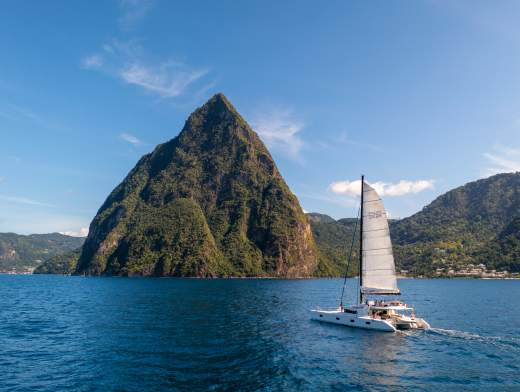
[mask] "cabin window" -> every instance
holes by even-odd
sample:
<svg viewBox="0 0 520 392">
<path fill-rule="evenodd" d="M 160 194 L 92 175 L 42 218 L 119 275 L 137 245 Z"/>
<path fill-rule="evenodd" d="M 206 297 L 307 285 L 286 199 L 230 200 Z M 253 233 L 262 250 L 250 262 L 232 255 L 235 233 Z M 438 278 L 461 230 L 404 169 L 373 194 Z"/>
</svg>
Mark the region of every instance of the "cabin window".
<svg viewBox="0 0 520 392">
<path fill-rule="evenodd" d="M 336 317 L 336 320 L 339 320 L 339 317 Z"/>
<path fill-rule="evenodd" d="M 323 317 L 322 313 L 321 315 L 320 313 L 319 317 Z"/>
<path fill-rule="evenodd" d="M 367 321 L 366 324 L 368 325 L 372 323 Z"/>
<path fill-rule="evenodd" d="M 350 322 L 355 322 L 355 320 L 351 319 Z"/>
<path fill-rule="evenodd" d="M 345 309 L 345 311 L 346 313 L 357 314 L 357 311 L 348 309 Z"/>
</svg>

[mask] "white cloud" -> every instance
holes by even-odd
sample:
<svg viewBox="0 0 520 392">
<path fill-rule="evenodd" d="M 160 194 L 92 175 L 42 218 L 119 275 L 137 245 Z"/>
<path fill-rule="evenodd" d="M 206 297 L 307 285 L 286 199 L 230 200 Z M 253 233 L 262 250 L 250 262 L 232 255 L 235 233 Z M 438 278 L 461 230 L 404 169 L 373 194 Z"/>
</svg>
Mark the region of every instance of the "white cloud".
<svg viewBox="0 0 520 392">
<path fill-rule="evenodd" d="M 172 98 L 181 95 L 186 89 L 190 85 L 206 74 L 208 70 L 195 70 L 183 69 L 183 66 L 175 63 L 164 63 L 154 67 L 146 66 L 142 64 L 134 63 L 125 68 L 120 71 L 119 75 L 126 83 L 137 85 L 150 92 L 155 93 L 164 98 Z"/>
<path fill-rule="evenodd" d="M 484 153 L 483 155 L 488 161 L 490 166 L 484 169 L 483 174 L 485 176 L 489 176 L 494 175 L 499 173 L 512 172 L 516 172 L 520 171 L 520 149 L 514 149 L 498 145 L 494 147 L 493 152 Z"/>
<path fill-rule="evenodd" d="M 141 145 L 142 143 L 142 141 L 135 136 L 128 133 L 121 133 L 120 136 L 121 139 L 135 146 Z"/>
<path fill-rule="evenodd" d="M 122 12 L 121 16 L 119 19 L 119 24 L 123 30 L 129 30 L 134 27 L 136 23 L 143 19 L 151 9 L 154 2 L 151 0 L 120 0 L 119 5 Z"/>
<path fill-rule="evenodd" d="M 110 44 L 103 44 L 101 52 L 84 57 L 81 62 L 83 68 L 102 72 L 117 78 L 127 84 L 138 86 L 148 92 L 164 98 L 174 98 L 180 96 L 208 73 L 207 69 L 191 67 L 181 62 L 172 60 L 160 61 L 153 61 L 146 55 L 142 47 L 132 42 L 114 41 Z"/>
<path fill-rule="evenodd" d="M 397 183 L 374 182 L 370 184 L 380 196 L 400 196 L 408 194 L 415 194 L 428 189 L 433 189 L 434 185 L 434 180 L 422 180 L 414 181 L 402 180 Z M 359 197 L 361 188 L 361 180 L 356 180 L 354 181 L 340 181 L 334 182 L 329 186 L 329 190 L 335 194 L 353 197 Z"/>
<path fill-rule="evenodd" d="M 68 231 L 60 232 L 60 234 L 66 235 L 74 237 L 84 237 L 88 236 L 89 230 L 89 228 L 87 227 L 83 227 L 76 231 Z"/>
<path fill-rule="evenodd" d="M 276 109 L 261 115 L 255 116 L 252 125 L 255 130 L 270 148 L 281 152 L 288 155 L 292 159 L 300 161 L 301 159 L 300 153 L 305 144 L 299 134 L 305 125 L 302 122 L 294 119 L 290 110 L 286 109 Z"/>
<path fill-rule="evenodd" d="M 51 207 L 55 207 L 51 204 L 41 202 L 28 198 L 24 197 L 10 196 L 4 195 L 0 195 L 0 200 L 10 203 L 21 204 L 37 206 Z"/>
</svg>

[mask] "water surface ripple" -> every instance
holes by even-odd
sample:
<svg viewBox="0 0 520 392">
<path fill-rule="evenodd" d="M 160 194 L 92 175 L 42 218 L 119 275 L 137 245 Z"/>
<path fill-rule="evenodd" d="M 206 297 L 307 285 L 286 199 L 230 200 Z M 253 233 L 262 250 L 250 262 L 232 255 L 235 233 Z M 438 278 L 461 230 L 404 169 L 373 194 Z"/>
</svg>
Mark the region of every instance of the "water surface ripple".
<svg viewBox="0 0 520 392">
<path fill-rule="evenodd" d="M 0 391 L 55 391 L 284 390 L 404 390 L 520 390 L 520 281 L 466 280 L 400 280 L 403 299 L 413 305 L 434 327 L 430 332 L 389 334 L 357 330 L 310 321 L 308 310 L 315 306 L 336 306 L 342 280 L 238 280 L 88 278 L 51 276 L 2 276 L 0 282 Z M 354 299 L 354 281 L 349 281 L 349 298 Z"/>
</svg>

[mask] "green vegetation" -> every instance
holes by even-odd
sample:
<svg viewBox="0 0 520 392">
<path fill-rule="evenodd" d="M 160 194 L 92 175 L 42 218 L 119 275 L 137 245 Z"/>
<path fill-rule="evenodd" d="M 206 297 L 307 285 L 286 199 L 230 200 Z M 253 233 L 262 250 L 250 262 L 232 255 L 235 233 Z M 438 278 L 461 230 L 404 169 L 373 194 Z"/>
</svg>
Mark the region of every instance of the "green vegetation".
<svg viewBox="0 0 520 392">
<path fill-rule="evenodd" d="M 484 264 L 487 268 L 515 272 L 520 272 L 520 173 L 508 173 L 469 183 L 446 193 L 440 196 L 421 211 L 408 218 L 390 221 L 390 229 L 393 242 L 397 270 L 407 270 L 412 275 L 436 276 L 436 269 L 455 270 L 463 268 L 469 264 Z M 315 239 L 320 251 L 320 262 L 317 274 L 338 276 L 344 273 L 346 253 L 345 247 L 349 247 L 353 228 L 353 220 L 336 220 L 316 214 L 308 214 Z M 351 275 L 356 273 L 358 257 L 354 257 L 350 270 Z"/>
<path fill-rule="evenodd" d="M 288 188 L 264 144 L 223 95 L 217 94 L 190 116 L 178 137 L 156 147 L 153 152 L 141 158 L 134 168 L 109 196 L 92 222 L 89 235 L 81 251 L 72 252 L 83 240 L 57 234 L 26 236 L 0 233 L 0 269 L 35 267 L 39 260 L 49 260 L 38 268 L 37 273 L 70 273 L 98 275 L 191 276 L 206 277 L 229 276 L 268 276 L 289 277 L 312 276 L 341 276 L 345 273 L 347 256 L 356 224 L 355 219 L 336 220 L 321 214 L 304 215 L 296 198 Z M 460 270 L 470 264 L 484 264 L 486 268 L 520 272 L 520 173 L 510 173 L 472 182 L 441 195 L 421 211 L 408 218 L 389 222 L 397 270 L 407 270 L 410 275 L 439 276 L 439 271 Z M 348 275 L 357 275 L 359 237 L 355 239 Z"/>
<path fill-rule="evenodd" d="M 356 226 L 356 220 L 348 218 L 337 221 L 330 217 L 322 214 L 311 213 L 307 215 L 310 222 L 314 238 L 319 250 L 319 261 L 315 276 L 325 277 L 332 276 L 344 276 L 347 264 L 347 255 L 349 255 L 352 242 L 352 236 Z M 358 253 L 359 235 L 356 234 L 352 255 L 352 259 L 349 265 L 348 276 L 353 276 L 357 274 L 358 266 Z"/>
<path fill-rule="evenodd" d="M 489 242 L 479 256 L 480 260 L 487 260 L 488 262 L 487 267 L 498 270 L 506 270 L 512 272 L 520 272 L 520 217 L 517 216 L 503 229 L 495 239 Z"/>
<path fill-rule="evenodd" d="M 109 196 L 94 219 L 75 272 L 99 275 L 211 276 L 279 276 L 283 277 L 310 276 L 315 271 L 317 263 L 317 251 L 308 222 L 296 198 L 289 190 L 264 144 L 223 95 L 217 94 L 189 117 L 179 136 L 168 142 L 157 146 L 153 152 L 143 157 L 125 179 Z"/>
<path fill-rule="evenodd" d="M 36 267 L 43 261 L 57 255 L 71 251 L 81 246 L 84 242 L 84 238 L 79 238 L 63 235 L 58 233 L 44 234 L 20 235 L 12 233 L 0 233 L 0 271 L 10 271 L 23 272 Z"/>
<path fill-rule="evenodd" d="M 510 234 L 517 227 L 512 224 L 520 213 L 520 173 L 508 173 L 494 176 L 466 184 L 442 195 L 418 213 L 408 218 L 396 222 L 390 227 L 395 246 L 396 259 L 400 268 L 408 270 L 414 274 L 432 275 L 437 268 L 459 269 L 470 263 L 477 264 L 481 263 L 492 269 L 497 268 L 513 271 L 519 266 L 513 259 L 515 245 Z M 507 242 L 506 237 L 512 240 Z"/>
<path fill-rule="evenodd" d="M 33 274 L 56 274 L 69 275 L 75 271 L 78 259 L 81 252 L 80 248 L 73 251 L 63 254 L 59 254 L 52 257 L 41 264 L 34 270 Z"/>
</svg>

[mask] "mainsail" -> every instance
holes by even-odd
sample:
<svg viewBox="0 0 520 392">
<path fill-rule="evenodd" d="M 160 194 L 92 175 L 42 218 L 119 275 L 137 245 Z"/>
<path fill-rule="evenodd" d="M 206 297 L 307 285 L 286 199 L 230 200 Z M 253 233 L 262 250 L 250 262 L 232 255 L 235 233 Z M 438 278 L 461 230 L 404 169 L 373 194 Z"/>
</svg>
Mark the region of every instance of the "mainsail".
<svg viewBox="0 0 520 392">
<path fill-rule="evenodd" d="M 392 246 L 386 212 L 380 197 L 374 189 L 363 181 L 363 199 L 362 250 L 362 283 L 361 292 L 365 294 L 399 294 L 396 277 Z"/>
</svg>

